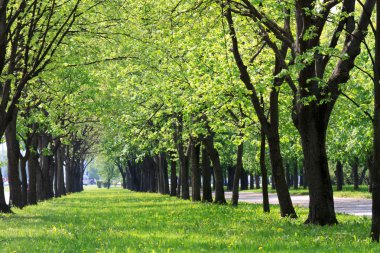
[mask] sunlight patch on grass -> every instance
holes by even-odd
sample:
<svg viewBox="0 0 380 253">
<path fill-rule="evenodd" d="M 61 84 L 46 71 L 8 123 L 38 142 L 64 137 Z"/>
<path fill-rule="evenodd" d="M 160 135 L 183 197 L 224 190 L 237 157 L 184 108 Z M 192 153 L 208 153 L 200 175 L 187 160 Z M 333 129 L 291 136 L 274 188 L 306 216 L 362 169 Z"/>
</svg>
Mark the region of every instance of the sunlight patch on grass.
<svg viewBox="0 0 380 253">
<path fill-rule="evenodd" d="M 272 213 L 264 214 L 260 205 L 256 205 L 241 203 L 237 209 L 228 205 L 220 206 L 216 205 L 190 202 L 156 194 L 135 193 L 118 189 L 93 189 L 79 194 L 73 194 L 66 197 L 44 202 L 37 206 L 28 207 L 22 210 L 15 210 L 15 215 L 0 215 L 0 252 L 193 252 L 303 252 L 307 251 L 314 252 L 380 252 L 380 246 L 371 243 L 368 237 L 370 222 L 368 218 L 338 215 L 340 225 L 321 227 L 302 224 L 307 216 L 307 209 L 296 207 L 300 219 L 279 218 L 279 208 L 271 205 Z"/>
</svg>

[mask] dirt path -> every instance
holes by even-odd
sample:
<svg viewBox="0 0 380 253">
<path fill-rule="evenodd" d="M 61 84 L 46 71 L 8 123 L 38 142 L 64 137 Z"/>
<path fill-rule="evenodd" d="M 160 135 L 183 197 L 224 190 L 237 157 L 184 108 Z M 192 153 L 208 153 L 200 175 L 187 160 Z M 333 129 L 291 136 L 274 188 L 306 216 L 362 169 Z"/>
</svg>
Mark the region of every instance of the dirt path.
<svg viewBox="0 0 380 253">
<path fill-rule="evenodd" d="M 348 198 L 334 198 L 335 205 L 335 209 L 337 213 L 343 213 L 361 216 L 371 216 L 372 202 L 370 199 Z M 241 192 L 239 195 L 239 201 L 250 203 L 262 203 L 262 195 L 258 193 L 253 193 Z M 309 196 L 292 196 L 292 201 L 294 205 L 300 205 L 298 206 L 308 207 L 309 201 Z M 270 204 L 278 204 L 277 194 L 269 194 L 269 200 Z M 226 192 L 226 198 L 231 200 L 231 192 Z"/>
</svg>

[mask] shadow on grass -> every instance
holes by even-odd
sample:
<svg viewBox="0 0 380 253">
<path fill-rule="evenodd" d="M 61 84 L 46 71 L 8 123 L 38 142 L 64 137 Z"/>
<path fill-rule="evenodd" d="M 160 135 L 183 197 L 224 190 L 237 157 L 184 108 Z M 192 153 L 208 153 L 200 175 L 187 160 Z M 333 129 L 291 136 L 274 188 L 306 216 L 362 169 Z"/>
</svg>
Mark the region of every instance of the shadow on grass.
<svg viewBox="0 0 380 253">
<path fill-rule="evenodd" d="M 227 205 L 221 206 L 191 202 L 154 194 L 131 193 L 127 191 L 113 190 L 109 191 L 94 191 L 71 195 L 65 198 L 45 202 L 39 206 L 25 208 L 24 210 L 17 210 L 15 215 L 4 216 L 0 224 L 0 241 L 3 249 L 7 252 L 76 252 L 80 251 L 97 252 L 125 252 L 129 249 L 133 252 L 166 252 L 170 251 L 205 252 L 213 251 L 224 252 L 255 252 L 261 248 L 271 252 L 303 252 L 307 249 L 312 252 L 375 252 L 380 248 L 368 242 L 369 220 L 339 215 L 340 225 L 329 227 L 320 227 L 303 225 L 303 221 L 306 217 L 306 210 L 298 207 L 297 211 L 301 216 L 299 220 L 280 219 L 278 206 L 271 206 L 272 214 L 263 214 L 261 205 L 241 204 L 236 208 Z"/>
</svg>

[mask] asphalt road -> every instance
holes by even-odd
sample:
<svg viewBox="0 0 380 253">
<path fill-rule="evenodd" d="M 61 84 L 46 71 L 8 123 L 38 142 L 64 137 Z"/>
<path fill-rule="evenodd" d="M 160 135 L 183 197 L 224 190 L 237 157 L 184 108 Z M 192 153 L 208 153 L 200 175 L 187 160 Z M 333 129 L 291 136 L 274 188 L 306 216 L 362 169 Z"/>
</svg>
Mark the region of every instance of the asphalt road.
<svg viewBox="0 0 380 253">
<path fill-rule="evenodd" d="M 334 198 L 334 204 L 336 213 L 342 213 L 360 216 L 371 216 L 372 200 L 368 199 L 350 198 Z M 250 203 L 262 203 L 262 195 L 258 193 L 239 192 L 239 201 Z M 304 207 L 308 207 L 309 203 L 309 196 L 305 195 L 306 196 L 291 196 L 293 204 Z M 269 194 L 269 200 L 270 204 L 278 204 L 278 199 L 276 194 Z M 226 192 L 226 198 L 231 200 L 231 192 Z"/>
</svg>

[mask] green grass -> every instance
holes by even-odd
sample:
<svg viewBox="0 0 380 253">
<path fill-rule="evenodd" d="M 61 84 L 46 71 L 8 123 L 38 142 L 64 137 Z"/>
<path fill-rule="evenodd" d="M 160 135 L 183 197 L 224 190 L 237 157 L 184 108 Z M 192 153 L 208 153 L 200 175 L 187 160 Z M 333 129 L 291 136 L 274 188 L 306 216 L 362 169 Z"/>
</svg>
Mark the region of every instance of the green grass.
<svg viewBox="0 0 380 253">
<path fill-rule="evenodd" d="M 340 224 L 336 226 L 321 227 L 302 224 L 306 217 L 306 209 L 296 208 L 301 219 L 293 220 L 279 217 L 279 208 L 272 206 L 272 214 L 263 214 L 260 205 L 242 204 L 237 208 L 190 202 L 155 194 L 133 193 L 119 189 L 103 190 L 94 189 L 77 194 L 41 203 L 37 206 L 29 207 L 22 210 L 16 210 L 14 215 L 0 215 L 0 252 L 167 252 L 358 252 L 380 252 L 380 245 L 371 243 L 368 238 L 370 223 L 368 218 L 340 215 L 338 217 Z"/>
<path fill-rule="evenodd" d="M 355 191 L 353 185 L 346 185 L 344 186 L 343 187 L 343 191 L 336 191 L 336 186 L 333 186 L 334 193 L 334 197 L 353 198 L 366 198 L 370 199 L 372 194 L 368 192 L 368 186 L 363 185 L 359 186 L 359 190 Z M 302 188 L 296 189 L 290 188 L 290 191 L 289 189 L 291 195 L 308 195 L 308 189 L 304 189 Z M 245 190 L 241 192 L 251 192 L 260 193 L 263 191 L 260 189 L 256 189 L 252 190 Z M 268 190 L 269 192 L 270 193 L 276 193 L 276 190 L 273 189 L 272 190 L 270 186 Z"/>
</svg>

